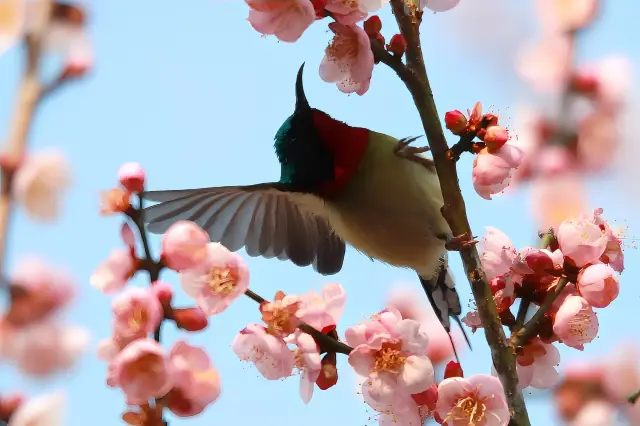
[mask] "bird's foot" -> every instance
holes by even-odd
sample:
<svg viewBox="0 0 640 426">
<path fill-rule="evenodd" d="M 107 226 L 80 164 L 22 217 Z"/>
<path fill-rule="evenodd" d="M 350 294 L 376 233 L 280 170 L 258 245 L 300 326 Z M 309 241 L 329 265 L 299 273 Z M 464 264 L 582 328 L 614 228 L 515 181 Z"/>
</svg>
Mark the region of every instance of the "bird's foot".
<svg viewBox="0 0 640 426">
<path fill-rule="evenodd" d="M 465 248 L 471 247 L 479 243 L 479 241 L 474 239 L 477 237 L 472 237 L 470 233 L 467 233 L 450 238 L 445 244 L 445 248 L 449 251 L 459 251 Z"/>
<path fill-rule="evenodd" d="M 419 147 L 410 146 L 410 144 L 420 137 L 413 137 L 411 138 L 406 138 L 400 139 L 394 149 L 394 153 L 398 156 L 421 164 L 426 167 L 432 168 L 434 165 L 433 160 L 419 155 L 430 150 L 429 146 Z"/>
</svg>

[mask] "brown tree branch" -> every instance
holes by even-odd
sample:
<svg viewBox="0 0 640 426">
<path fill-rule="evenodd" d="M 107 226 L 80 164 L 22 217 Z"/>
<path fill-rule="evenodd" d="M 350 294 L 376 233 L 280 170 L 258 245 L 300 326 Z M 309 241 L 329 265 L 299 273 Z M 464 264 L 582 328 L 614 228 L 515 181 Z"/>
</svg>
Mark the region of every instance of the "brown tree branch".
<svg viewBox="0 0 640 426">
<path fill-rule="evenodd" d="M 447 158 L 448 145 L 445 138 L 426 69 L 420 42 L 419 26 L 423 12 L 410 0 L 391 0 L 392 9 L 401 33 L 407 40 L 406 63 L 409 73 L 399 72 L 394 68 L 409 90 L 420 115 L 424 130 L 431 149 L 439 178 L 444 201 L 443 214 L 454 235 L 472 234 L 466 212 L 464 200 L 459 186 L 456 163 Z M 510 411 L 512 426 L 531 426 L 522 392 L 519 388 L 514 353 L 508 342 L 498 315 L 485 273 L 482 269 L 477 249 L 473 246 L 462 247 L 460 252 L 465 271 L 469 280 L 490 349 L 494 367 L 503 385 Z"/>
<path fill-rule="evenodd" d="M 35 24 L 30 32 L 25 38 L 25 69 L 22 75 L 14 108 L 14 113 L 3 154 L 17 161 L 23 157 L 26 151 L 28 137 L 33 119 L 42 96 L 43 87 L 38 76 L 42 54 L 44 41 L 52 18 L 53 0 L 40 0 L 38 13 Z M 0 274 L 2 274 L 8 236 L 10 220 L 13 209 L 13 201 L 11 191 L 11 183 L 13 171 L 3 169 L 1 173 L 2 182 L 0 186 Z"/>
</svg>

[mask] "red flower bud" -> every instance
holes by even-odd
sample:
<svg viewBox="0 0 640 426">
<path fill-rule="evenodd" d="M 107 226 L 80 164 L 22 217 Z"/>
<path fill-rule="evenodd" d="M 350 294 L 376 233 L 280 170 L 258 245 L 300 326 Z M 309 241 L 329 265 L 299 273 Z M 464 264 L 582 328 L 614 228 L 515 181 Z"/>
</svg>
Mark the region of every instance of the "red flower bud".
<svg viewBox="0 0 640 426">
<path fill-rule="evenodd" d="M 450 361 L 445 368 L 444 377 L 444 379 L 455 377 L 464 377 L 463 372 L 463 371 L 460 364 L 459 363 L 455 361 Z"/>
<path fill-rule="evenodd" d="M 317 380 L 316 381 L 316 385 L 322 390 L 326 390 L 330 388 L 336 384 L 338 380 L 337 365 L 336 366 L 337 360 L 336 353 L 332 353 L 328 352 L 323 358 L 321 362 L 321 370 Z"/>
<path fill-rule="evenodd" d="M 590 96 L 594 95 L 597 91 L 599 87 L 599 81 L 596 75 L 584 73 L 578 73 L 571 76 L 570 84 L 573 91 L 586 96 Z"/>
<path fill-rule="evenodd" d="M 407 48 L 407 44 L 406 40 L 403 35 L 399 34 L 395 34 L 391 39 L 389 44 L 386 46 L 388 51 L 397 56 L 402 56 L 405 52 Z"/>
<path fill-rule="evenodd" d="M 374 38 L 381 32 L 382 24 L 380 19 L 377 15 L 373 15 L 365 21 L 363 25 L 365 31 L 370 38 Z"/>
<path fill-rule="evenodd" d="M 316 19 L 322 19 L 327 16 L 325 10 L 325 8 L 327 4 L 327 0 L 311 0 L 312 4 L 314 8 L 316 15 Z"/>
<path fill-rule="evenodd" d="M 434 382 L 430 387 L 430 388 L 423 392 L 418 394 L 413 394 L 411 395 L 413 399 L 419 406 L 426 405 L 430 411 L 436 410 L 435 409 L 438 397 L 438 387 Z"/>
<path fill-rule="evenodd" d="M 173 318 L 178 328 L 193 332 L 202 330 L 208 326 L 208 319 L 202 310 L 198 307 L 193 307 L 189 308 L 174 309 L 173 314 Z"/>
<path fill-rule="evenodd" d="M 455 111 L 450 111 L 445 114 L 445 122 L 446 128 L 456 135 L 460 135 L 466 130 L 468 123 L 467 119 L 463 113 L 458 110 L 453 110 Z"/>
<path fill-rule="evenodd" d="M 530 253 L 525 257 L 525 261 L 528 267 L 532 269 L 535 272 L 541 272 L 550 271 L 554 270 L 554 264 L 552 259 L 545 252 L 539 251 L 535 251 Z"/>
</svg>

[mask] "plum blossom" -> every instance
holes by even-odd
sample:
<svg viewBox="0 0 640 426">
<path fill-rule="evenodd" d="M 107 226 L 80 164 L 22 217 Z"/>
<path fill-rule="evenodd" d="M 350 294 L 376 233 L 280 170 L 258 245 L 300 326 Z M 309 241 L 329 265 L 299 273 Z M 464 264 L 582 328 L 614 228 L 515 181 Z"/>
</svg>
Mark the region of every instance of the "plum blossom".
<svg viewBox="0 0 640 426">
<path fill-rule="evenodd" d="M 267 329 L 270 334 L 284 338 L 295 332 L 300 322 L 299 318 L 296 315 L 300 302 L 299 296 L 288 296 L 279 290 L 276 294 L 273 302 L 263 302 L 260 306 L 260 311 L 262 315 L 262 320 L 268 325 Z"/>
<path fill-rule="evenodd" d="M 614 425 L 616 418 L 616 409 L 610 402 L 601 400 L 594 400 L 589 402 L 581 408 L 576 417 L 572 421 L 568 423 L 568 426 L 593 426 Z"/>
<path fill-rule="evenodd" d="M 48 375 L 71 368 L 84 352 L 90 342 L 90 335 L 86 328 L 49 322 L 41 322 L 34 325 L 19 329 L 3 339 L 6 346 L 3 355 L 13 361 L 20 370 L 26 374 L 37 377 Z"/>
<path fill-rule="evenodd" d="M 201 348 L 190 345 L 183 341 L 178 341 L 171 350 L 170 357 L 174 372 L 174 387 L 167 396 L 168 402 L 167 407 L 176 415 L 182 417 L 194 416 L 200 413 L 209 405 L 215 402 L 221 394 L 221 387 L 220 378 L 217 370 L 210 360 L 206 352 Z"/>
<path fill-rule="evenodd" d="M 482 267 L 487 275 L 487 279 L 491 280 L 497 277 L 505 274 L 510 271 L 517 254 L 516 250 L 508 236 L 498 229 L 493 227 L 486 227 L 487 233 L 482 239 L 481 258 Z"/>
<path fill-rule="evenodd" d="M 146 333 L 143 331 L 137 334 L 124 337 L 114 333 L 112 337 L 101 340 L 98 344 L 96 352 L 97 357 L 109 363 L 130 343 L 138 339 L 143 339 L 147 337 Z"/>
<path fill-rule="evenodd" d="M 602 230 L 591 220 L 584 216 L 563 221 L 559 226 L 556 235 L 561 251 L 578 267 L 582 267 L 599 259 L 604 252 L 607 246 L 607 241 Z"/>
<path fill-rule="evenodd" d="M 27 213 L 32 219 L 47 222 L 55 220 L 59 215 L 63 195 L 69 188 L 71 184 L 71 175 L 70 168 L 64 156 L 61 152 L 51 150 L 34 154 L 26 158 L 17 171 L 12 182 L 12 190 L 16 199 L 25 209 Z"/>
<path fill-rule="evenodd" d="M 207 256 L 207 244 L 211 243 L 208 233 L 194 222 L 181 220 L 176 222 L 169 227 L 162 240 L 162 259 L 168 267 L 176 271 L 193 268 L 203 261 Z"/>
<path fill-rule="evenodd" d="M 608 306 L 612 301 L 616 299 L 619 293 L 619 281 L 614 270 L 611 266 L 603 264 L 593 264 L 584 269 L 579 273 L 577 283 L 577 289 L 580 295 L 592 306 L 596 308 L 603 308 Z"/>
<path fill-rule="evenodd" d="M 163 317 L 163 309 L 156 296 L 150 288 L 130 287 L 123 291 L 112 303 L 112 311 L 114 315 L 114 329 L 116 334 L 125 338 L 142 334 L 146 334 L 154 331 L 159 325 Z"/>
<path fill-rule="evenodd" d="M 427 8 L 434 12 L 444 12 L 452 9 L 457 6 L 460 2 L 460 0 L 420 0 L 420 8 L 422 9 Z"/>
<path fill-rule="evenodd" d="M 165 396 L 173 387 L 172 367 L 166 354 L 158 342 L 150 339 L 137 339 L 125 347 L 113 360 L 110 366 L 113 370 L 110 374 L 113 380 L 112 385 L 119 387 L 125 393 L 128 405 L 139 405 L 145 403 L 151 398 L 159 398 Z"/>
<path fill-rule="evenodd" d="M 325 82 L 336 83 L 339 90 L 345 93 L 356 93 L 361 96 L 369 90 L 374 64 L 374 59 L 368 35 L 362 28 L 356 25 L 346 25 L 335 22 L 329 23 L 329 28 L 334 34 L 333 40 L 325 50 L 325 55 L 320 65 L 320 76 Z"/>
<path fill-rule="evenodd" d="M 381 404 L 391 402 L 400 394 L 405 393 L 412 394 L 424 392 L 432 385 L 434 377 L 434 370 L 430 360 L 426 355 L 428 336 L 420 331 L 420 323 L 408 319 L 397 322 L 388 332 L 378 333 L 372 336 L 366 343 L 356 346 L 353 351 L 349 354 L 348 361 L 357 374 L 368 377 L 368 389 L 370 397 Z"/>
<path fill-rule="evenodd" d="M 130 192 L 143 192 L 146 176 L 145 171 L 139 163 L 133 162 L 128 162 L 121 166 L 118 171 L 118 178 L 121 185 Z"/>
<path fill-rule="evenodd" d="M 596 209 L 594 212 L 593 222 L 603 230 L 605 238 L 607 242 L 605 250 L 599 260 L 602 262 L 607 264 L 613 268 L 617 273 L 622 273 L 624 269 L 624 254 L 622 248 L 622 241 L 620 237 L 620 232 L 613 229 L 602 217 L 603 209 Z"/>
<path fill-rule="evenodd" d="M 230 251 L 219 243 L 208 243 L 205 259 L 194 268 L 180 271 L 180 282 L 187 295 L 195 299 L 200 308 L 209 316 L 218 314 L 226 310 L 228 306 L 248 289 L 249 281 L 249 272 L 246 264 L 241 256 Z"/>
<path fill-rule="evenodd" d="M 538 15 L 546 30 L 560 33 L 564 33 L 577 30 L 589 25 L 594 18 L 598 8 L 599 0 L 537 0 Z"/>
<path fill-rule="evenodd" d="M 376 333 L 389 333 L 402 320 L 402 316 L 397 308 L 388 308 L 372 316 L 369 320 L 351 327 L 345 331 L 345 340 L 350 346 L 355 347 L 367 343 Z"/>
<path fill-rule="evenodd" d="M 136 266 L 133 257 L 128 249 L 114 249 L 110 254 L 106 261 L 99 265 L 90 278 L 91 285 L 103 293 L 108 294 L 112 294 L 117 292 L 124 288 L 127 282 L 136 272 Z"/>
<path fill-rule="evenodd" d="M 566 345 L 580 350 L 584 350 L 584 344 L 593 341 L 597 335 L 599 326 L 597 316 L 587 301 L 579 296 L 573 296 L 569 295 L 565 299 L 556 314 L 553 326 L 553 330 L 560 340 Z"/>
<path fill-rule="evenodd" d="M 491 152 L 486 148 L 479 152 L 475 158 L 473 164 L 472 179 L 474 188 L 479 195 L 484 198 L 490 200 L 492 195 L 502 192 L 509 184 L 513 171 L 519 167 L 522 157 L 522 151 L 514 145 L 507 143 L 497 151 Z"/>
<path fill-rule="evenodd" d="M 11 280 L 11 304 L 8 311 L 4 315 L 4 320 L 14 326 L 24 326 L 46 318 L 59 311 L 71 301 L 75 292 L 75 284 L 73 279 L 63 271 L 55 269 L 35 256 L 21 259 L 12 275 Z"/>
<path fill-rule="evenodd" d="M 249 22 L 254 29 L 264 35 L 273 35 L 280 41 L 292 43 L 298 40 L 304 32 L 315 20 L 315 10 L 311 0 L 293 0 L 289 1 L 273 0 L 245 0 L 250 8 L 248 19 Z"/>
<path fill-rule="evenodd" d="M 28 399 L 18 407 L 11 417 L 8 426 L 58 426 L 66 423 L 66 395 L 61 391 L 56 391 Z"/>
<path fill-rule="evenodd" d="M 370 406 L 371 408 L 379 413 L 378 418 L 380 426 L 422 426 L 428 412 L 425 413 L 411 395 L 406 393 L 400 392 L 392 396 L 392 400 L 388 400 L 381 402 L 372 398 L 370 389 L 373 383 L 367 378 L 361 377 L 361 383 L 357 392 L 362 395 L 364 402 Z M 430 388 L 429 391 L 435 386 L 435 382 Z M 437 400 L 437 393 L 435 397 Z"/>
<path fill-rule="evenodd" d="M 497 378 L 486 375 L 475 375 L 468 378 L 455 377 L 446 379 L 438 384 L 438 399 L 436 409 L 438 416 L 443 420 L 443 424 L 454 425 L 497 426 L 505 426 L 509 423 L 510 417 L 502 385 Z"/>
<path fill-rule="evenodd" d="M 483 328 L 482 322 L 478 312 L 476 311 L 469 311 L 460 321 L 471 328 L 472 333 L 475 333 L 479 328 Z"/>
<path fill-rule="evenodd" d="M 300 395 L 304 403 L 308 404 L 312 397 L 315 383 L 319 376 L 322 368 L 320 355 L 315 341 L 309 334 L 298 332 L 292 341 L 298 348 L 294 351 L 295 367 L 300 371 Z"/>
<path fill-rule="evenodd" d="M 2 55 L 18 41 L 23 29 L 25 14 L 25 0 L 5 0 L 0 3 L 0 55 Z"/>
<path fill-rule="evenodd" d="M 566 79 L 571 69 L 571 44 L 569 39 L 563 35 L 554 33 L 547 33 L 543 39 L 527 45 L 522 48 L 518 55 L 516 62 L 516 70 L 521 78 L 527 83 L 531 84 L 538 91 L 544 93 L 555 92 Z"/>
<path fill-rule="evenodd" d="M 346 301 L 346 293 L 344 289 L 340 284 L 334 283 L 324 285 L 320 294 L 312 290 L 304 295 L 300 296 L 300 303 L 296 315 L 302 321 L 323 332 L 327 332 L 334 329 L 343 313 Z"/>
<path fill-rule="evenodd" d="M 517 369 L 520 387 L 523 388 L 530 386 L 537 389 L 547 389 L 556 385 L 559 379 L 559 375 L 555 367 L 560 363 L 560 354 L 557 348 L 551 344 L 546 344 L 536 337 L 529 342 L 523 349 L 522 353 L 517 356 Z"/>
<path fill-rule="evenodd" d="M 381 6 L 388 1 L 372 0 L 357 1 L 349 0 L 328 0 L 325 9 L 330 12 L 337 22 L 346 25 L 353 25 L 366 17 L 367 13 L 371 13 L 375 12 L 377 6 Z M 373 10 L 366 10 L 370 8 Z"/>
<path fill-rule="evenodd" d="M 248 324 L 234 339 L 231 346 L 235 354 L 243 361 L 247 361 L 253 363 L 261 374 L 268 380 L 276 380 L 291 376 L 295 360 L 292 352 L 287 346 L 283 339 L 279 338 L 267 333 L 265 328 L 256 324 Z"/>
</svg>

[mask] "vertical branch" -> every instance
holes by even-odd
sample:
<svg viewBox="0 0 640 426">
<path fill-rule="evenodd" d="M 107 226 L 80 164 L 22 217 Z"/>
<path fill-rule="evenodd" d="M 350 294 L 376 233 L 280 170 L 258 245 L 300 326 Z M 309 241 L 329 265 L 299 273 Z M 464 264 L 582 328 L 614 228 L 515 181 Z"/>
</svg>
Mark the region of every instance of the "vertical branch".
<svg viewBox="0 0 640 426">
<path fill-rule="evenodd" d="M 448 148 L 428 77 L 420 42 L 419 27 L 423 12 L 412 2 L 416 0 L 391 0 L 392 11 L 396 19 L 401 33 L 407 41 L 406 64 L 412 74 L 411 79 L 401 76 L 412 96 L 419 113 L 434 159 L 444 201 L 443 214 L 454 235 L 472 235 L 464 201 L 459 185 L 455 161 L 450 161 L 446 154 Z M 472 246 L 462 248 L 460 252 L 465 271 L 470 283 L 479 314 L 483 324 L 486 338 L 491 350 L 494 367 L 503 385 L 512 418 L 511 425 L 526 426 L 530 424 L 522 392 L 518 387 L 518 380 L 514 352 L 510 347 L 501 324 L 485 273 L 482 269 L 477 249 Z"/>
<path fill-rule="evenodd" d="M 6 143 L 4 155 L 14 161 L 18 161 L 25 155 L 29 133 L 35 112 L 43 93 L 43 87 L 39 77 L 40 62 L 45 38 L 50 24 L 53 6 L 53 0 L 39 0 L 37 20 L 32 30 L 25 38 L 25 68 L 20 81 L 17 97 Z M 11 215 L 13 210 L 11 188 L 12 170 L 3 168 L 1 174 L 2 182 L 0 188 L 0 274 L 3 269 Z"/>
</svg>

